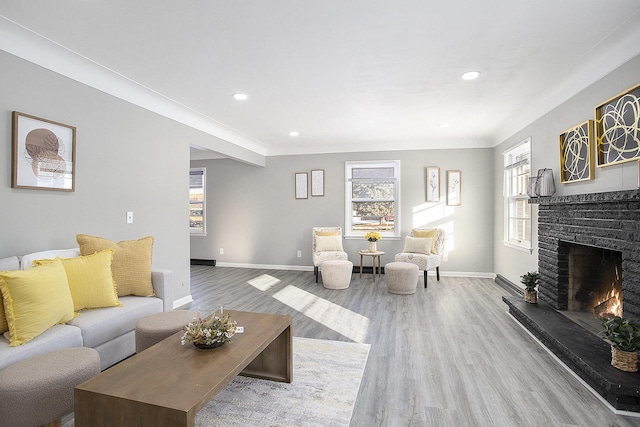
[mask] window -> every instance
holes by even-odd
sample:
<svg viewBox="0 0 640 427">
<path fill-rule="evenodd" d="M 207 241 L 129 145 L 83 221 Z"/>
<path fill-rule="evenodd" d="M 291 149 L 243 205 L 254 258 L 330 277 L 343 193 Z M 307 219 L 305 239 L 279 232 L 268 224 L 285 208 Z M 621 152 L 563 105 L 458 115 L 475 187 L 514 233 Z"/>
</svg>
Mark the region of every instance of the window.
<svg viewBox="0 0 640 427">
<path fill-rule="evenodd" d="M 205 190 L 206 174 L 206 168 L 190 168 L 189 185 L 189 215 L 190 231 L 192 235 L 206 235 L 205 220 L 205 202 L 206 194 Z"/>
<path fill-rule="evenodd" d="M 345 221 L 345 236 L 362 236 L 370 231 L 378 231 L 384 236 L 400 236 L 400 226 L 399 222 L 400 212 L 400 161 L 378 161 L 376 162 L 346 162 Z"/>
<path fill-rule="evenodd" d="M 530 175 L 530 137 L 516 146 L 504 153 L 504 189 L 505 211 L 504 240 L 505 244 L 531 251 L 531 206 L 528 202 L 527 188 Z"/>
</svg>

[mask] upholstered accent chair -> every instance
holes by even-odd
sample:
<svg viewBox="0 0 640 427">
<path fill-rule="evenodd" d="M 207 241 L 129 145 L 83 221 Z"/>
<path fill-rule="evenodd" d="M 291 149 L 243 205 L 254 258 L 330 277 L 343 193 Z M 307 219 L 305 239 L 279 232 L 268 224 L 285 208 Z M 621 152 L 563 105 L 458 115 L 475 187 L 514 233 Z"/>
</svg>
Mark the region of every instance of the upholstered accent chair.
<svg viewBox="0 0 640 427">
<path fill-rule="evenodd" d="M 313 227 L 312 234 L 312 253 L 316 283 L 318 283 L 319 270 L 323 261 L 334 260 L 341 260 L 348 261 L 348 254 L 343 250 L 342 241 L 342 231 L 341 227 Z"/>
<path fill-rule="evenodd" d="M 443 229 L 437 228 L 433 229 L 413 229 L 411 235 L 405 238 L 405 246 L 402 252 L 395 255 L 395 262 L 407 262 L 417 265 L 419 270 L 424 271 L 424 287 L 427 288 L 427 271 L 436 268 L 436 277 L 439 282 L 440 276 L 439 268 L 445 255 L 445 245 L 446 233 Z"/>
</svg>

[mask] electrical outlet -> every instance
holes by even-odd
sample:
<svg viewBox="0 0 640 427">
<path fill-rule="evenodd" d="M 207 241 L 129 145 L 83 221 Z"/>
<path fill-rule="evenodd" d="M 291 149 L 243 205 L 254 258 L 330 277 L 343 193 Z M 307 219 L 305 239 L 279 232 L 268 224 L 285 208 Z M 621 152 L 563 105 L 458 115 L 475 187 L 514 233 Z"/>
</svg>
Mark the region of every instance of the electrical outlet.
<svg viewBox="0 0 640 427">
<path fill-rule="evenodd" d="M 133 217 L 133 213 L 134 212 L 130 211 L 126 213 L 126 220 L 127 224 L 132 224 L 134 221 Z"/>
<path fill-rule="evenodd" d="M 224 253 L 224 249 L 222 248 L 221 247 L 219 251 L 220 255 L 223 255 Z"/>
<path fill-rule="evenodd" d="M 297 252 L 297 256 L 299 259 L 302 255 L 302 254 L 301 250 L 298 250 Z"/>
</svg>

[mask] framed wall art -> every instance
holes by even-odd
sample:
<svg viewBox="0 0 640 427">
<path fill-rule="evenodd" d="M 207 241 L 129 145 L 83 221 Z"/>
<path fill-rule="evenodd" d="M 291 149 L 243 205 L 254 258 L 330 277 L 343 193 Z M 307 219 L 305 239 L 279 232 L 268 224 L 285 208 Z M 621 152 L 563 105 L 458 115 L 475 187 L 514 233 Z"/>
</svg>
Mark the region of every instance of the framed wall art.
<svg viewBox="0 0 640 427">
<path fill-rule="evenodd" d="M 426 167 L 426 202 L 438 202 L 440 199 L 440 167 Z"/>
<path fill-rule="evenodd" d="M 324 170 L 311 170 L 311 196 L 324 196 Z"/>
<path fill-rule="evenodd" d="M 447 200 L 446 204 L 449 206 L 461 206 L 461 170 L 447 170 Z"/>
<path fill-rule="evenodd" d="M 14 111 L 12 116 L 13 120 L 12 129 L 12 188 L 22 188 L 67 191 L 71 192 L 75 190 L 75 168 L 76 164 L 75 153 L 76 128 L 68 125 Z"/>
<path fill-rule="evenodd" d="M 640 84 L 639 84 L 595 107 L 595 131 L 597 167 L 606 166 L 629 161 L 640 158 Z"/>
<path fill-rule="evenodd" d="M 295 199 L 308 199 L 308 173 L 295 173 Z"/>
<path fill-rule="evenodd" d="M 594 175 L 593 148 L 593 120 L 588 120 L 562 133 L 559 137 L 560 159 L 560 168 L 561 182 L 564 183 L 576 182 L 593 179 Z"/>
</svg>

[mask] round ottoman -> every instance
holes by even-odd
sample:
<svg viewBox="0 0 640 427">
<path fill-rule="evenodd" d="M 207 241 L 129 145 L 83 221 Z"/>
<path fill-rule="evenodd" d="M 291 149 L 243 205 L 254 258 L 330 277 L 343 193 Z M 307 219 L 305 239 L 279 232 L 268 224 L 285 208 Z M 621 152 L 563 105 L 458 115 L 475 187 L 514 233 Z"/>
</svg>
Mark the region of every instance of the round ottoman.
<svg viewBox="0 0 640 427">
<path fill-rule="evenodd" d="M 74 408 L 74 388 L 80 384 L 100 373 L 100 359 L 97 351 L 91 348 L 79 347 L 58 350 L 31 357 L 11 365 L 0 371 L 0 413 L 2 417 L 1 424 L 8 426 L 32 426 L 48 424 L 59 420 L 64 416 L 72 412 Z"/>
<path fill-rule="evenodd" d="M 412 294 L 416 292 L 419 270 L 417 265 L 411 263 L 399 262 L 392 262 L 385 265 L 385 280 L 388 288 L 388 292 L 401 295 Z"/>
<path fill-rule="evenodd" d="M 156 313 L 142 318 L 137 322 L 135 330 L 136 350 L 136 354 L 148 348 L 181 330 L 197 316 L 196 312 L 183 310 L 175 310 L 173 311 Z"/>
<path fill-rule="evenodd" d="M 353 262 L 342 260 L 329 260 L 321 263 L 321 270 L 323 285 L 325 288 L 332 289 L 345 289 L 349 287 L 353 268 Z"/>
</svg>

